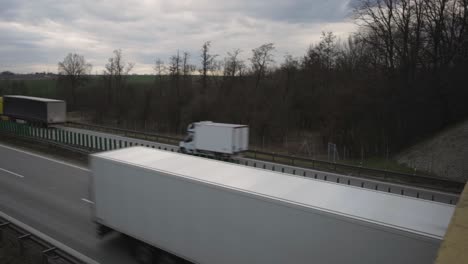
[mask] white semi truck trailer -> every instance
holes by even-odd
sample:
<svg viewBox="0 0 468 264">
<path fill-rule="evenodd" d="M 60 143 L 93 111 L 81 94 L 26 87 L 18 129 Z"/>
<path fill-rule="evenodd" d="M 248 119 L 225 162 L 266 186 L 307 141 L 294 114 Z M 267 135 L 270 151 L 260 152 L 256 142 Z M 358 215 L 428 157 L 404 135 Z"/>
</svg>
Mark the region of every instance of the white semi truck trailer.
<svg viewBox="0 0 468 264">
<path fill-rule="evenodd" d="M 440 203 L 297 176 L 192 156 L 140 147 L 134 147 L 90 155 L 91 167 L 93 177 L 94 217 L 101 234 L 114 230 L 127 236 L 133 243 L 137 259 L 142 263 L 153 263 L 155 257 L 161 263 L 161 258 L 205 264 L 228 264 L 251 263 L 259 264 L 310 263 L 408 263 L 412 264 L 433 262 L 454 210 L 454 206 Z"/>
<path fill-rule="evenodd" d="M 179 143 L 179 145 L 181 152 L 191 154 L 198 154 L 210 156 L 231 156 L 239 153 L 248 150 L 249 134 L 249 128 L 245 125 L 216 123 L 209 121 L 203 121 L 190 124 L 187 129 L 187 137 Z"/>
</svg>

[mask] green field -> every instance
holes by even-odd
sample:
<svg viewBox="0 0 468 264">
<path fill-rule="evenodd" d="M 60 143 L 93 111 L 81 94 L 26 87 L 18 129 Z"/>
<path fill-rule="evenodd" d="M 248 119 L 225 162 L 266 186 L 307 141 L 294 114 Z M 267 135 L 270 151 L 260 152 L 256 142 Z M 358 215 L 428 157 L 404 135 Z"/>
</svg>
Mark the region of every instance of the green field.
<svg viewBox="0 0 468 264">
<path fill-rule="evenodd" d="M 18 94 L 42 97 L 50 97 L 55 98 L 60 94 L 59 92 L 58 81 L 55 79 L 41 79 L 35 80 L 29 79 L 27 80 L 0 80 L 0 94 Z M 155 79 L 155 76 L 149 75 L 129 75 L 128 78 L 128 84 L 138 88 L 139 85 L 146 86 L 153 83 Z M 78 89 L 88 89 L 92 87 L 96 87 L 98 85 L 101 76 L 92 76 L 88 82 L 83 86 Z"/>
</svg>

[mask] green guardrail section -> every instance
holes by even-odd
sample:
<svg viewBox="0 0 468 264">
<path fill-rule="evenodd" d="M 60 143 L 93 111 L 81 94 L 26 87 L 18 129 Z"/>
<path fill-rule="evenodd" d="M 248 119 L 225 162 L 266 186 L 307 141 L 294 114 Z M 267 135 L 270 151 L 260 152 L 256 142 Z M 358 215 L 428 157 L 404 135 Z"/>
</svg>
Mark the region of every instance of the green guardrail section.
<svg viewBox="0 0 468 264">
<path fill-rule="evenodd" d="M 144 146 L 167 150 L 167 148 L 161 147 L 154 145 L 150 146 L 134 142 L 136 139 L 127 141 L 125 140 L 120 140 L 81 133 L 63 130 L 55 128 L 47 128 L 31 126 L 32 125 L 18 123 L 11 121 L 0 120 L 0 132 L 14 135 L 24 137 L 41 140 L 58 144 L 70 146 L 87 150 L 88 151 L 104 151 L 111 150 L 133 146 Z"/>
</svg>

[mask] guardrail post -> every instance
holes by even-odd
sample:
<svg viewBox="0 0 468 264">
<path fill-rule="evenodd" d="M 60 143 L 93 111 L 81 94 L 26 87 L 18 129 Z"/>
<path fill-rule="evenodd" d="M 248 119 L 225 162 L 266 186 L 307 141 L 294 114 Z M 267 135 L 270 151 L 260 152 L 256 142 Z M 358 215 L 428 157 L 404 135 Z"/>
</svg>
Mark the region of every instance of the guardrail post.
<svg viewBox="0 0 468 264">
<path fill-rule="evenodd" d="M 3 222 L 5 223 L 1 223 L 0 226 L 0 243 L 3 242 L 3 227 L 7 226 L 11 223 L 7 222 Z"/>
<path fill-rule="evenodd" d="M 52 247 L 47 249 L 43 251 L 42 252 L 42 263 L 44 264 L 48 264 L 48 258 L 47 254 L 50 252 L 54 251 L 56 248 L 54 247 Z"/>
<path fill-rule="evenodd" d="M 24 245 L 23 240 L 30 237 L 32 235 L 28 233 L 26 234 L 25 234 L 17 238 L 19 243 L 19 249 L 20 255 L 23 255 L 25 250 L 25 249 Z"/>
</svg>

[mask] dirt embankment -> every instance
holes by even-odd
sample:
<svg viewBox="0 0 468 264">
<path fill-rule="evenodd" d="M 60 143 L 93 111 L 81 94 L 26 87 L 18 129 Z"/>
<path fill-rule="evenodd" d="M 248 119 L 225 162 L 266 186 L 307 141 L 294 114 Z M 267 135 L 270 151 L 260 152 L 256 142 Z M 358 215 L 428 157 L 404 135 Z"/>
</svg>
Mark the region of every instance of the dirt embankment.
<svg viewBox="0 0 468 264">
<path fill-rule="evenodd" d="M 405 164 L 410 167 L 429 172 L 445 178 L 467 181 L 468 179 L 468 120 L 439 133 L 430 139 L 423 142 L 412 147 L 398 155 L 395 159 L 400 163 Z"/>
</svg>

